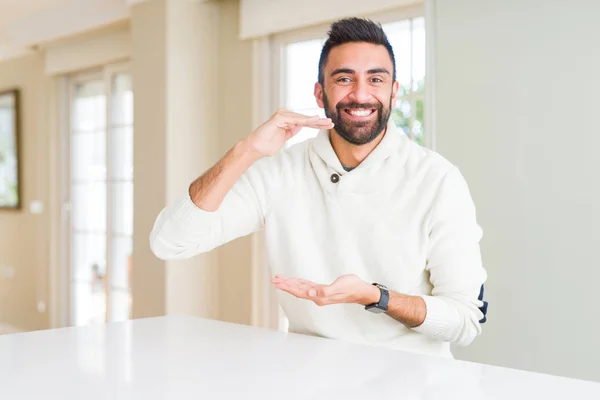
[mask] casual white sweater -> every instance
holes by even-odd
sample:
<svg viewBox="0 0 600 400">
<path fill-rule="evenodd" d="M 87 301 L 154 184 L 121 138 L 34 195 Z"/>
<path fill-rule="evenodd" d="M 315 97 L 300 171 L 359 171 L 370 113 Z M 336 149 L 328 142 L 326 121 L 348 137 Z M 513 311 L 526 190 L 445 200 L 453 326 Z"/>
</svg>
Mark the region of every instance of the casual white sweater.
<svg viewBox="0 0 600 400">
<path fill-rule="evenodd" d="M 486 275 L 481 259 L 479 245 L 482 232 L 476 221 L 475 208 L 466 183 L 458 169 L 438 154 L 411 141 L 390 122 L 382 141 L 362 163 L 350 172 L 344 170 L 331 145 L 327 131 L 321 131 L 315 139 L 303 142 L 253 164 L 236 183 L 216 212 L 200 210 L 190 199 L 186 189 L 181 199 L 162 210 L 157 219 L 150 237 L 151 250 L 161 259 L 185 259 L 215 248 L 229 241 L 264 228 L 266 241 L 266 260 L 271 273 L 303 278 L 320 283 L 330 283 L 341 275 L 352 273 L 371 283 L 380 283 L 399 293 L 422 296 L 427 307 L 426 319 L 421 326 L 410 329 L 385 314 L 373 314 L 357 304 L 321 306 L 279 291 L 279 301 L 289 320 L 289 331 L 451 357 L 450 344 L 468 345 L 480 332 L 481 306 L 478 296 Z"/>
</svg>

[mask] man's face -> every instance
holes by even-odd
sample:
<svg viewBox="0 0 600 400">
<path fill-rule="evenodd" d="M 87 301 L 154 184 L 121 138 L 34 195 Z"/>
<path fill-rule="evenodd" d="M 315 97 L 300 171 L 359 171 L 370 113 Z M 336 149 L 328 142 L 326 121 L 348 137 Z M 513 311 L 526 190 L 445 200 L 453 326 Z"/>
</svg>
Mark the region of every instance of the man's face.
<svg viewBox="0 0 600 400">
<path fill-rule="evenodd" d="M 385 128 L 390 117 L 391 109 L 395 107 L 398 83 L 393 81 L 393 65 L 389 54 L 384 46 L 367 43 L 348 43 L 343 45 L 334 47 L 331 51 L 324 69 L 324 83 L 315 85 L 315 96 L 319 107 L 324 108 L 326 116 L 332 119 L 335 125 L 334 130 L 349 143 L 360 145 L 368 143 L 377 137 Z"/>
</svg>

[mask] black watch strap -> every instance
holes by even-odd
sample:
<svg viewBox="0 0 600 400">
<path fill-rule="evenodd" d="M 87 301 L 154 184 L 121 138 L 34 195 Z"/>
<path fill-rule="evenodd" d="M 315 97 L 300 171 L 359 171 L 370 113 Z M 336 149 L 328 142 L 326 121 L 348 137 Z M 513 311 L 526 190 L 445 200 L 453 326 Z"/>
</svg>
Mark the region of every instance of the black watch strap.
<svg viewBox="0 0 600 400">
<path fill-rule="evenodd" d="M 389 292 L 387 288 L 383 285 L 377 283 L 373 283 L 373 285 L 379 288 L 381 295 L 380 299 L 378 302 L 370 304 L 365 306 L 365 309 L 374 313 L 385 313 L 388 309 L 389 296 Z"/>
</svg>

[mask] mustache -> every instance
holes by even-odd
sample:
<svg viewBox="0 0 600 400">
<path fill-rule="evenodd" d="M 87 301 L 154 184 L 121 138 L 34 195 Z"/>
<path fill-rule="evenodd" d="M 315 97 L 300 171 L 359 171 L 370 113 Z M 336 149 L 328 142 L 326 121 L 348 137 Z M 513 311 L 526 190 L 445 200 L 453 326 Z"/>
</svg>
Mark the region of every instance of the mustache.
<svg viewBox="0 0 600 400">
<path fill-rule="evenodd" d="M 337 110 L 338 109 L 377 109 L 382 108 L 382 104 L 380 103 L 358 103 L 354 102 L 342 103 L 341 102 L 336 105 Z"/>
</svg>

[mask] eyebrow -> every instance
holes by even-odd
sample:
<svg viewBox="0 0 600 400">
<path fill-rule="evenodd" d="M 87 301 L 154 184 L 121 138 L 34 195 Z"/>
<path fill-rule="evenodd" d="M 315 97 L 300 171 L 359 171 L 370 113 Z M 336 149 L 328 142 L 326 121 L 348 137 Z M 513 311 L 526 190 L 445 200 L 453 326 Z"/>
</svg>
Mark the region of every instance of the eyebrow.
<svg viewBox="0 0 600 400">
<path fill-rule="evenodd" d="M 347 68 L 338 68 L 333 71 L 330 75 L 332 77 L 338 74 L 346 73 L 351 74 L 355 74 L 355 71 L 351 69 Z M 383 68 L 376 68 L 366 71 L 369 75 L 382 73 L 385 74 L 390 75 L 390 73 L 387 69 Z"/>
<path fill-rule="evenodd" d="M 366 72 L 369 74 L 379 74 L 383 73 L 384 74 L 390 75 L 390 73 L 387 69 L 383 68 L 374 68 L 376 69 L 371 69 Z"/>
</svg>

